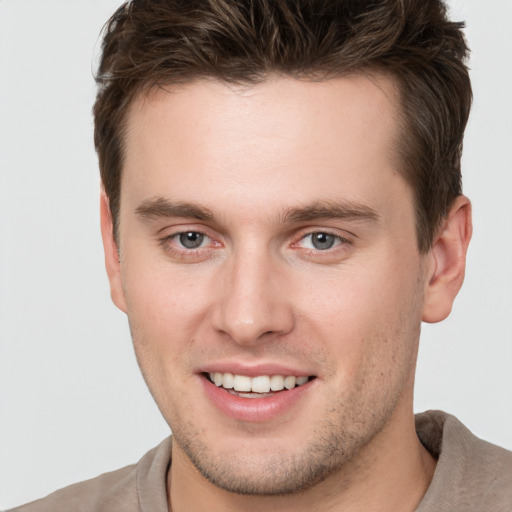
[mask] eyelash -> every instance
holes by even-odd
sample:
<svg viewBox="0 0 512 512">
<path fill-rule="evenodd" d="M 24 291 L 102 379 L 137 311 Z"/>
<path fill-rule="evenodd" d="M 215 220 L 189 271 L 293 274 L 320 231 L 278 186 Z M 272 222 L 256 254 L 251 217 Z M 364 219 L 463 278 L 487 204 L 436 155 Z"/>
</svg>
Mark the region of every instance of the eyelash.
<svg viewBox="0 0 512 512">
<path fill-rule="evenodd" d="M 214 239 L 203 231 L 190 229 L 177 232 L 159 239 L 159 244 L 165 249 L 178 256 L 199 256 L 211 249 L 210 245 L 213 243 L 215 249 L 222 247 L 222 244 Z M 310 255 L 332 254 L 341 246 L 351 245 L 353 241 L 327 230 L 315 230 L 301 234 L 297 242 L 291 244 L 291 248 L 299 248 Z M 300 244 L 307 239 L 311 239 L 310 245 L 315 245 L 311 238 L 315 235 L 326 235 L 334 238 L 333 246 L 322 249 L 311 247 L 300 247 Z M 196 248 L 190 248 L 184 247 L 180 241 L 180 237 L 188 234 L 192 234 L 201 236 L 211 241 L 204 246 L 202 245 Z"/>
<path fill-rule="evenodd" d="M 314 248 L 304 248 L 304 249 L 313 253 L 325 253 L 332 252 L 339 246 L 352 243 L 349 240 L 337 234 L 324 230 L 310 232 L 302 236 L 297 243 L 292 244 L 292 247 L 298 246 L 302 242 L 309 238 L 310 238 L 311 242 L 311 246 L 315 244 L 313 236 L 318 235 L 325 235 L 334 239 L 332 246 L 321 249 L 313 247 Z"/>
<path fill-rule="evenodd" d="M 189 248 L 178 245 L 180 237 L 184 235 L 191 234 L 198 235 L 210 240 L 210 245 L 213 241 L 215 247 L 220 247 L 221 243 L 213 240 L 211 237 L 202 231 L 190 229 L 177 232 L 167 236 L 163 237 L 158 240 L 159 244 L 166 250 L 178 256 L 183 256 L 200 255 L 205 251 L 209 250 L 208 245 L 195 248 Z"/>
</svg>

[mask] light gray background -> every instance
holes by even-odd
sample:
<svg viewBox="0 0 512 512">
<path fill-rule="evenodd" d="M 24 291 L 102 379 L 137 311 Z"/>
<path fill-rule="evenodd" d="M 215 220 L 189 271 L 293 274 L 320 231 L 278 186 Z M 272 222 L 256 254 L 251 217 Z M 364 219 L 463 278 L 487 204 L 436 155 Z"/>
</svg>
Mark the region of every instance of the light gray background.
<svg viewBox="0 0 512 512">
<path fill-rule="evenodd" d="M 133 462 L 169 433 L 141 378 L 133 354 L 126 319 L 111 304 L 104 270 L 99 230 L 98 199 L 99 181 L 92 141 L 92 118 L 90 112 L 95 93 L 92 75 L 100 27 L 120 2 L 116 0 L 0 0 L 0 509 L 40 497 L 57 488 Z M 416 409 L 440 408 L 456 414 L 479 436 L 512 449 L 512 201 L 512 68 L 512 0 L 451 0 L 452 18 L 467 20 L 467 37 L 473 50 L 471 63 L 475 102 L 465 142 L 464 170 L 465 192 L 473 199 L 475 232 L 468 260 L 467 279 L 450 318 L 442 324 L 424 327 L 417 378 Z"/>
</svg>

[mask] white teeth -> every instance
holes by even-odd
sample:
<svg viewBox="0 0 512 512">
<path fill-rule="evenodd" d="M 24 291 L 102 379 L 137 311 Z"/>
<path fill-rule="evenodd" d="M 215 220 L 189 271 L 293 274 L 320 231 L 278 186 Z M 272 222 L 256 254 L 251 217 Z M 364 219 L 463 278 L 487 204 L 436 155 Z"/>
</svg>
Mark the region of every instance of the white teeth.
<svg viewBox="0 0 512 512">
<path fill-rule="evenodd" d="M 284 377 L 280 375 L 275 375 L 270 378 L 270 389 L 273 391 L 280 391 L 284 389 Z"/>
<path fill-rule="evenodd" d="M 233 374 L 229 373 L 224 373 L 223 375 L 223 379 L 222 386 L 227 389 L 232 389 L 234 386 L 234 378 Z"/>
<path fill-rule="evenodd" d="M 296 377 L 292 376 L 286 376 L 284 380 L 284 384 L 285 388 L 289 390 L 295 387 L 296 383 Z"/>
<path fill-rule="evenodd" d="M 222 386 L 223 381 L 223 377 L 222 373 L 218 372 L 217 371 L 214 375 L 214 382 L 216 385 L 217 386 Z"/>
<path fill-rule="evenodd" d="M 237 391 L 247 392 L 251 391 L 252 387 L 251 377 L 238 375 L 234 375 L 234 384 L 233 388 Z"/>
<path fill-rule="evenodd" d="M 266 376 L 259 376 L 252 379 L 252 391 L 256 393 L 268 393 L 270 390 L 270 377 Z"/>
<path fill-rule="evenodd" d="M 210 379 L 216 386 L 228 389 L 233 389 L 238 392 L 245 393 L 258 393 L 263 394 L 272 391 L 280 391 L 284 389 L 290 390 L 297 386 L 300 386 L 308 382 L 309 377 L 305 376 L 295 377 L 297 376 L 289 376 L 277 375 L 269 376 L 265 375 L 253 377 L 238 375 L 234 375 L 230 373 L 213 372 L 209 374 Z"/>
</svg>

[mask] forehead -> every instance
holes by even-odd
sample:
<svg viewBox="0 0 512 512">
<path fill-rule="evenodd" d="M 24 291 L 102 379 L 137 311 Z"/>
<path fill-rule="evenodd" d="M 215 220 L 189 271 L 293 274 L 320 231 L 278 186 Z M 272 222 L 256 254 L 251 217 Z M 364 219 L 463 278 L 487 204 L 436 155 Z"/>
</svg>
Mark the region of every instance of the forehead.
<svg viewBox="0 0 512 512">
<path fill-rule="evenodd" d="M 226 130 L 232 136 L 264 131 L 273 135 L 281 128 L 286 128 L 286 132 L 280 132 L 282 136 L 296 137 L 305 129 L 311 134 L 325 140 L 329 130 L 334 138 L 341 135 L 346 141 L 350 131 L 354 139 L 361 134 L 369 143 L 376 142 L 375 135 L 394 134 L 398 118 L 398 95 L 393 79 L 377 74 L 354 74 L 346 77 L 319 81 L 303 80 L 273 75 L 263 82 L 253 85 L 236 85 L 207 79 L 180 86 L 152 89 L 149 93 L 139 94 L 129 107 L 127 119 L 128 136 L 140 137 L 142 130 L 153 131 L 156 122 L 168 132 L 175 128 L 173 135 L 183 141 L 182 137 L 197 136 L 202 146 L 208 142 L 213 131 Z"/>
<path fill-rule="evenodd" d="M 274 76 L 262 83 L 251 86 L 235 86 L 211 80 L 204 80 L 176 88 L 158 89 L 135 100 L 128 112 L 125 161 L 122 183 L 122 195 L 136 195 L 138 202 L 158 195 L 178 195 L 180 200 L 236 202 L 245 207 L 249 202 L 261 206 L 263 199 L 268 208 L 292 196 L 296 202 L 337 199 L 338 190 L 349 200 L 379 201 L 378 189 L 397 179 L 394 144 L 398 130 L 398 100 L 393 81 L 380 76 L 353 75 L 348 77 L 315 82 Z M 374 197 L 359 197 L 363 193 Z"/>
</svg>

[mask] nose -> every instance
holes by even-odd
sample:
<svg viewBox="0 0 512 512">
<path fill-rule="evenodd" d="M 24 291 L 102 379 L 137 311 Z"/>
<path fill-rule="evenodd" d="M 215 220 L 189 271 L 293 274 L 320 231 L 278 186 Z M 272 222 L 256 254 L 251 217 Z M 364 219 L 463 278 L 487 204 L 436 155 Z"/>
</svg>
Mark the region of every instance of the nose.
<svg viewBox="0 0 512 512">
<path fill-rule="evenodd" d="M 278 261 L 265 251 L 249 250 L 240 251 L 224 263 L 223 271 L 218 274 L 218 293 L 212 317 L 213 328 L 217 331 L 227 335 L 238 344 L 248 346 L 262 342 L 264 338 L 271 339 L 277 336 L 289 333 L 294 328 L 294 317 L 291 303 L 291 299 L 283 270 Z"/>
</svg>

